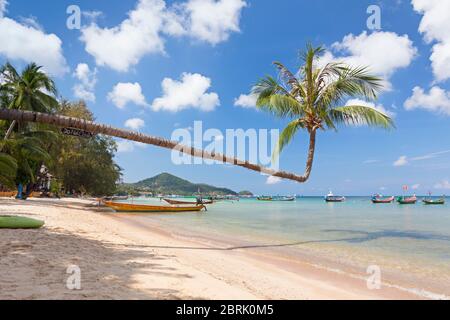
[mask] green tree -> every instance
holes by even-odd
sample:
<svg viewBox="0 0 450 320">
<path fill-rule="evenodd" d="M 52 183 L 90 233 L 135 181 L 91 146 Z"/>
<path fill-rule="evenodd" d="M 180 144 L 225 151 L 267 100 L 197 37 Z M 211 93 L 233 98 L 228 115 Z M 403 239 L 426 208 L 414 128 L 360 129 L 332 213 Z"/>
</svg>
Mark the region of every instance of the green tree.
<svg viewBox="0 0 450 320">
<path fill-rule="evenodd" d="M 120 168 L 114 161 L 114 157 L 117 147 L 114 140 L 105 136 L 97 135 L 92 138 L 83 138 L 63 135 L 61 134 L 57 144 L 50 146 L 52 157 L 56 160 L 50 169 L 62 184 L 67 192 L 75 191 L 80 193 L 85 192 L 92 195 L 108 195 L 113 194 L 116 190 L 116 184 L 120 177 Z M 88 109 L 84 102 L 70 103 L 64 100 L 59 107 L 58 114 L 73 117 L 90 121 L 94 120 L 93 115 Z"/>
<path fill-rule="evenodd" d="M 2 108 L 25 110 L 49 113 L 53 112 L 58 107 L 58 102 L 55 98 L 57 91 L 53 80 L 45 73 L 41 69 L 41 67 L 33 63 L 26 66 L 23 71 L 19 74 L 15 68 L 9 63 L 6 64 L 0 68 L 0 77 L 3 83 L 0 86 L 0 101 L 2 104 Z M 17 122 L 13 119 L 3 139 L 8 139 L 12 133 L 16 126 Z"/>
<path fill-rule="evenodd" d="M 256 95 L 258 108 L 267 111 L 280 118 L 287 118 L 291 120 L 282 132 L 273 155 L 278 156 L 285 146 L 289 144 L 299 130 L 306 130 L 309 135 L 309 146 L 305 171 L 298 181 L 302 182 L 307 181 L 310 175 L 314 158 L 317 131 L 331 129 L 336 130 L 339 125 L 366 125 L 386 128 L 394 128 L 393 120 L 386 115 L 370 107 L 359 105 L 344 106 L 345 101 L 352 97 L 360 97 L 370 101 L 376 99 L 377 93 L 382 87 L 381 79 L 370 74 L 367 67 L 351 67 L 340 62 L 331 62 L 322 67 L 318 67 L 318 60 L 325 50 L 321 47 L 315 48 L 309 45 L 301 56 L 303 64 L 296 73 L 292 73 L 284 65 L 279 62 L 274 63 L 280 74 L 279 81 L 270 76 L 265 77 L 254 86 L 252 93 Z"/>
</svg>

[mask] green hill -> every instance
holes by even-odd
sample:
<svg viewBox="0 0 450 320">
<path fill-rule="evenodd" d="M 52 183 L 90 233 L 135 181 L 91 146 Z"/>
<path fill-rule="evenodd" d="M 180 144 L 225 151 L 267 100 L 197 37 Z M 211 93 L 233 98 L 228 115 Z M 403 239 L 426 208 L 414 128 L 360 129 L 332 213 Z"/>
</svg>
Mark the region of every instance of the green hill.
<svg viewBox="0 0 450 320">
<path fill-rule="evenodd" d="M 196 184 L 167 173 L 162 173 L 158 175 L 135 183 L 127 184 L 125 185 L 132 189 L 140 191 L 147 191 L 155 193 L 168 194 L 191 195 L 199 191 L 203 194 L 231 195 L 238 194 L 232 190 L 225 188 L 221 188 L 205 184 Z"/>
</svg>

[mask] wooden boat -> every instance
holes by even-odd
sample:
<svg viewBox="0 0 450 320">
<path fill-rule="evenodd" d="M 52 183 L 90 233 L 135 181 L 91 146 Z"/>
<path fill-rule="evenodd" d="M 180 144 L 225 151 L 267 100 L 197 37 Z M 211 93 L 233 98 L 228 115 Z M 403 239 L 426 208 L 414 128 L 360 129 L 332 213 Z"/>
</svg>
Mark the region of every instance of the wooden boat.
<svg viewBox="0 0 450 320">
<path fill-rule="evenodd" d="M 395 199 L 395 197 L 394 196 L 388 197 L 383 197 L 380 195 L 374 195 L 371 200 L 373 204 L 374 203 L 392 203 Z"/>
<path fill-rule="evenodd" d="M 163 200 L 168 203 L 172 205 L 177 205 L 186 204 L 193 205 L 197 205 L 197 202 L 187 201 L 183 201 L 170 199 L 164 198 Z M 211 200 L 202 200 L 202 204 L 211 204 L 214 202 Z"/>
<path fill-rule="evenodd" d="M 276 197 L 278 198 L 273 198 L 272 201 L 282 201 L 280 202 L 289 201 L 294 201 L 295 199 L 295 197 Z"/>
<path fill-rule="evenodd" d="M 410 197 L 406 197 L 402 196 L 397 198 L 397 202 L 400 204 L 415 204 L 417 201 L 417 197 L 415 196 Z"/>
<path fill-rule="evenodd" d="M 139 204 L 121 203 L 109 201 L 103 201 L 104 204 L 118 212 L 183 212 L 200 211 L 207 208 L 203 205 L 185 206 L 178 205 L 180 206 L 163 206 L 147 205 Z"/>
<path fill-rule="evenodd" d="M 429 205 L 444 205 L 445 203 L 445 198 L 442 198 L 438 199 L 424 199 L 422 200 L 424 204 Z"/>
<path fill-rule="evenodd" d="M 104 200 L 109 201 L 117 201 L 128 200 L 129 197 L 127 195 L 125 196 L 114 196 L 104 197 Z"/>
<path fill-rule="evenodd" d="M 336 196 L 330 191 L 324 198 L 326 202 L 341 202 L 345 201 L 345 197 L 343 196 Z"/>
<path fill-rule="evenodd" d="M 262 197 L 257 197 L 257 200 L 262 201 L 273 201 L 273 198 L 269 196 L 260 196 Z"/>
</svg>

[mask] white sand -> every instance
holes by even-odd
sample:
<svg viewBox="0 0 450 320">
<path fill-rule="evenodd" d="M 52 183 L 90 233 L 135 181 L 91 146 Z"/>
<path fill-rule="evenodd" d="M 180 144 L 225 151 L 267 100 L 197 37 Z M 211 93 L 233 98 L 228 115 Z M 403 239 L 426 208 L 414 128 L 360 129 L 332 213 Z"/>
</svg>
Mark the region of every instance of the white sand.
<svg viewBox="0 0 450 320">
<path fill-rule="evenodd" d="M 57 200 L 32 199 L 25 201 L 0 198 L 0 214 L 24 215 L 46 221 L 45 227 L 38 230 L 0 230 L 0 299 L 227 299 L 408 299 L 416 296 L 391 288 L 384 287 L 380 290 L 368 290 L 365 281 L 317 268 L 310 265 L 267 257 L 258 257 L 243 250 L 216 250 L 188 249 L 184 247 L 200 248 L 199 244 L 173 237 L 161 230 L 146 229 L 123 222 L 120 218 L 101 208 L 96 207 L 94 201 L 69 199 Z M 69 290 L 65 284 L 69 276 L 66 272 L 69 265 L 78 265 L 81 271 L 81 290 Z"/>
</svg>

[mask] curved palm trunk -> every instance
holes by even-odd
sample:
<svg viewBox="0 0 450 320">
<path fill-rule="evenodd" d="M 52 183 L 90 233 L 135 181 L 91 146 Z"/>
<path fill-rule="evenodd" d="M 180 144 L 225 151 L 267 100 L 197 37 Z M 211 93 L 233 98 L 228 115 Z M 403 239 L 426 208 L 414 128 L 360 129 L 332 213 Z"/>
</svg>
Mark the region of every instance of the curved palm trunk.
<svg viewBox="0 0 450 320">
<path fill-rule="evenodd" d="M 309 177 L 312 169 L 315 151 L 316 135 L 316 131 L 315 129 L 310 132 L 310 136 L 308 153 L 305 171 L 303 177 L 306 181 Z"/>
<path fill-rule="evenodd" d="M 11 120 L 15 120 L 21 122 L 33 122 L 54 125 L 60 127 L 70 127 L 88 131 L 97 134 L 103 134 L 116 137 L 169 149 L 178 151 L 196 157 L 207 159 L 216 160 L 245 168 L 251 170 L 274 176 L 299 182 L 301 183 L 306 181 L 310 175 L 313 160 L 315 141 L 315 131 L 311 136 L 310 142 L 311 142 L 305 175 L 301 176 L 288 172 L 275 170 L 235 158 L 226 156 L 218 153 L 210 153 L 203 150 L 179 144 L 178 142 L 169 140 L 163 138 L 152 136 L 99 124 L 81 119 L 43 113 L 10 109 L 0 109 L 0 119 Z"/>
</svg>

